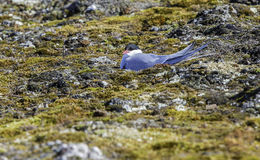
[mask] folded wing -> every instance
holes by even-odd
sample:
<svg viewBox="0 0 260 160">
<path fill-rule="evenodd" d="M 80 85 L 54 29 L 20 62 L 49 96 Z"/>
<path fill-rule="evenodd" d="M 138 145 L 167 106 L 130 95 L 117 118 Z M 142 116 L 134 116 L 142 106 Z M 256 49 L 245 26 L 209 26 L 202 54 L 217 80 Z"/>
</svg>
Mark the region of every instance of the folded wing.
<svg viewBox="0 0 260 160">
<path fill-rule="evenodd" d="M 191 49 L 187 50 L 185 50 L 187 48 L 183 49 L 186 51 L 185 52 L 179 51 L 183 53 L 182 54 L 177 56 L 174 56 L 176 54 L 172 54 L 174 55 L 172 56 L 170 56 L 162 63 L 165 64 L 175 64 L 184 60 L 190 57 L 195 53 L 203 49 L 203 48 L 207 47 L 208 44 L 206 44 L 194 50 L 191 50 L 193 47 Z"/>
</svg>

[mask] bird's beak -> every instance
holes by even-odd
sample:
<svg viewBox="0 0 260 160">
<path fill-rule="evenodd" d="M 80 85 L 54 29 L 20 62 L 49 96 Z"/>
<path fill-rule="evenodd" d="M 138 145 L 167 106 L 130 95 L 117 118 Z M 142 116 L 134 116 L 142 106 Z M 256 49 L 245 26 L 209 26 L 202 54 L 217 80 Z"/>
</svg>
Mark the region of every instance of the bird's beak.
<svg viewBox="0 0 260 160">
<path fill-rule="evenodd" d="M 122 53 L 125 54 L 130 53 L 128 52 L 130 51 L 126 50 Z"/>
</svg>

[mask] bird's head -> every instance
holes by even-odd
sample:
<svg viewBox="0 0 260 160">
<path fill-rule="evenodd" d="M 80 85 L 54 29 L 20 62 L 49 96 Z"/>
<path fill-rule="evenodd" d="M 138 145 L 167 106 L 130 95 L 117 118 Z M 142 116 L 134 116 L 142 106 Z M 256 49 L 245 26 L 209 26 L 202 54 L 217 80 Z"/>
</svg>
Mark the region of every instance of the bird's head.
<svg viewBox="0 0 260 160">
<path fill-rule="evenodd" d="M 126 55 L 131 56 L 135 54 L 142 53 L 142 52 L 138 46 L 134 44 L 128 44 L 125 48 L 125 52 L 124 50 L 123 54 L 128 54 Z"/>
</svg>

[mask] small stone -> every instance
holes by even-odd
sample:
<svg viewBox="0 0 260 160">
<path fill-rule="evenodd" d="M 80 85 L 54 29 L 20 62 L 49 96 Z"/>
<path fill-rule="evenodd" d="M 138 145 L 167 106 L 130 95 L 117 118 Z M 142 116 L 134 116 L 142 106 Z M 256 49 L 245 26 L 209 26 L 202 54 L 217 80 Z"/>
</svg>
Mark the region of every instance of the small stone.
<svg viewBox="0 0 260 160">
<path fill-rule="evenodd" d="M 39 104 L 37 108 L 48 108 L 48 104 L 46 103 L 41 103 L 40 106 Z"/>
<path fill-rule="evenodd" d="M 255 14 L 258 12 L 256 8 L 250 8 L 250 12 L 251 11 Z"/>
<path fill-rule="evenodd" d="M 158 32 L 159 31 L 159 27 L 154 26 L 149 30 L 151 31 Z"/>
<path fill-rule="evenodd" d="M 12 0 L 13 3 L 22 4 L 26 5 L 30 5 L 37 4 L 41 2 L 41 0 Z"/>
<path fill-rule="evenodd" d="M 208 110 L 212 110 L 217 109 L 217 105 L 216 104 L 212 104 L 210 105 L 206 105 L 206 109 Z"/>
<path fill-rule="evenodd" d="M 86 13 L 89 13 L 93 11 L 97 10 L 97 6 L 95 4 L 91 4 L 93 5 L 88 6 L 86 10 Z"/>
<path fill-rule="evenodd" d="M 35 48 L 35 45 L 30 41 L 25 42 L 27 43 L 21 43 L 20 46 L 23 47 L 27 48 L 30 47 Z"/>
<path fill-rule="evenodd" d="M 100 149 L 98 147 L 94 146 L 93 149 L 92 147 L 88 155 L 88 158 L 95 160 L 101 160 L 105 159 L 105 158 L 102 153 Z"/>
<path fill-rule="evenodd" d="M 24 24 L 20 21 L 15 21 L 15 24 L 19 26 L 22 26 Z"/>
<path fill-rule="evenodd" d="M 106 116 L 106 112 L 102 111 L 95 111 L 93 114 L 94 117 L 102 117 Z"/>
</svg>

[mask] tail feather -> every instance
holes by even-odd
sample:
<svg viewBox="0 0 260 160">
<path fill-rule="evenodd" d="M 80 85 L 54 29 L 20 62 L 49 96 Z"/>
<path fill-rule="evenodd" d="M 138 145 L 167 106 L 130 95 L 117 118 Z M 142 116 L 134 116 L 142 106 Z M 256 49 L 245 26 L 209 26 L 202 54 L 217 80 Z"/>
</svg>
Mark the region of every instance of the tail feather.
<svg viewBox="0 0 260 160">
<path fill-rule="evenodd" d="M 184 49 L 180 51 L 179 51 L 176 53 L 169 55 L 162 56 L 164 57 L 164 58 L 162 62 L 159 63 L 163 64 L 170 64 L 165 62 L 171 59 L 177 59 L 184 56 L 190 52 L 193 48 L 195 43 L 194 42 L 188 46 Z"/>
<path fill-rule="evenodd" d="M 207 47 L 208 44 L 206 44 L 194 50 L 186 52 L 187 53 L 183 55 L 178 57 L 171 58 L 166 60 L 163 64 L 175 64 L 184 60 L 188 58 L 189 57 L 190 57 L 195 53 L 201 50 L 206 47 Z"/>
<path fill-rule="evenodd" d="M 188 54 L 192 53 L 192 54 L 197 52 L 203 49 L 208 46 L 208 43 L 204 45 L 188 53 Z"/>
<path fill-rule="evenodd" d="M 192 50 L 195 44 L 194 42 L 192 43 L 188 46 L 182 50 L 177 52 L 173 54 L 175 56 L 173 57 L 181 56 L 186 54 L 191 50 Z"/>
</svg>

